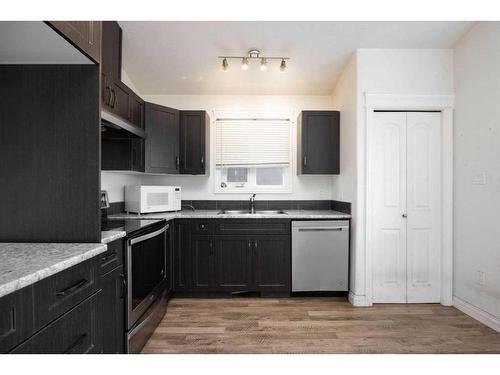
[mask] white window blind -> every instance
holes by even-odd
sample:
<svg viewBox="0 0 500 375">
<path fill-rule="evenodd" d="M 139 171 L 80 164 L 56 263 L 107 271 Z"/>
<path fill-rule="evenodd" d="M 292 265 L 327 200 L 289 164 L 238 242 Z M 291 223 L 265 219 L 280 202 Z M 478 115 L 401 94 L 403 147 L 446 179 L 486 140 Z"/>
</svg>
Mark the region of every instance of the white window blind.
<svg viewBox="0 0 500 375">
<path fill-rule="evenodd" d="M 216 121 L 216 166 L 221 167 L 253 167 L 290 166 L 290 121 L 286 120 L 258 119 L 221 119 Z"/>
</svg>

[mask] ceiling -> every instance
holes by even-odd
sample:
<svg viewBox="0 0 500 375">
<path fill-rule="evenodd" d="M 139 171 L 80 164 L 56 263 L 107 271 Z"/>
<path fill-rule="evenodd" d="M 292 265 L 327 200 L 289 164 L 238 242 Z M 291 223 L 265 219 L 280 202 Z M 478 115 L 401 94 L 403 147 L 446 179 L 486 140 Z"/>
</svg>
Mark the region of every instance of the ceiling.
<svg viewBox="0 0 500 375">
<path fill-rule="evenodd" d="M 350 55 L 358 48 L 436 49 L 443 48 L 452 48 L 458 39 L 472 26 L 472 22 L 315 22 L 136 22 L 119 22 L 123 30 L 123 67 L 141 94 L 239 94 L 284 95 L 330 95 Z M 241 70 L 239 61 L 230 60 L 229 72 L 222 72 L 219 55 L 245 55 L 251 47 L 259 49 L 264 56 L 287 56 L 291 58 L 285 73 L 279 72 L 279 61 L 269 62 L 268 72 L 261 72 L 257 61 L 246 71 Z"/>
</svg>

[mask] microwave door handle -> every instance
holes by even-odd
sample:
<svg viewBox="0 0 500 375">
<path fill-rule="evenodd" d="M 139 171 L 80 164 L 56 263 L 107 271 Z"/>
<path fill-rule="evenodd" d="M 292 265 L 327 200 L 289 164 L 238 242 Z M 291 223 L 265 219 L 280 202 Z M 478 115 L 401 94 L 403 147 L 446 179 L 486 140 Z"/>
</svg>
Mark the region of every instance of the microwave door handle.
<svg viewBox="0 0 500 375">
<path fill-rule="evenodd" d="M 146 234 L 140 237 L 130 239 L 130 245 L 132 245 L 145 241 L 158 235 L 164 232 L 169 228 L 169 223 L 162 228 L 154 232 Z"/>
</svg>

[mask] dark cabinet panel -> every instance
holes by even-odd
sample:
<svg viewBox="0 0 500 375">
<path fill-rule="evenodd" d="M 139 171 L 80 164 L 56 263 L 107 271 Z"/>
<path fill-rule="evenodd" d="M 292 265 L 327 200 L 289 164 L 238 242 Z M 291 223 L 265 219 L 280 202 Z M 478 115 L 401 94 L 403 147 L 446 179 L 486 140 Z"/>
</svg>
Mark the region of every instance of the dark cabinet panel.
<svg viewBox="0 0 500 375">
<path fill-rule="evenodd" d="M 31 285 L 6 296 L 0 298 L 0 353 L 5 353 L 35 332 L 34 325 L 33 302 L 33 289 Z"/>
<path fill-rule="evenodd" d="M 192 260 L 192 271 L 193 275 L 192 280 L 193 284 L 192 289 L 199 291 L 214 291 L 216 282 L 215 271 L 215 244 L 212 236 L 193 236 L 191 240 Z"/>
<path fill-rule="evenodd" d="M 118 138 L 108 138 L 103 135 L 101 143 L 101 170 L 122 170 L 144 172 L 144 140 L 140 139 Z"/>
<path fill-rule="evenodd" d="M 208 152 L 209 140 L 209 119 L 208 114 L 204 111 L 181 111 L 180 116 L 180 173 L 193 175 L 204 174 L 209 170 Z"/>
<path fill-rule="evenodd" d="M 111 85 L 111 92 L 112 96 L 110 105 L 112 112 L 122 118 L 130 121 L 130 104 L 133 93 L 125 84 L 118 80 L 114 80 Z"/>
<path fill-rule="evenodd" d="M 252 241 L 250 237 L 246 236 L 218 236 L 216 241 L 217 255 L 216 260 L 217 280 L 217 290 L 243 291 L 249 290 L 251 285 L 252 259 Z"/>
<path fill-rule="evenodd" d="M 11 352 L 15 354 L 69 354 L 100 353 L 102 350 L 102 338 L 99 299 L 100 291 L 87 299 L 69 311 L 47 326 L 20 345 Z"/>
<path fill-rule="evenodd" d="M 254 237 L 253 243 L 254 249 L 254 282 L 257 289 L 264 291 L 290 291 L 291 285 L 291 256 L 289 235 L 277 235 L 275 236 L 260 236 Z"/>
<path fill-rule="evenodd" d="M 238 219 L 234 220 L 228 219 L 222 219 L 216 221 L 216 234 L 286 234 L 290 233 L 290 220 L 282 219 L 277 220 L 271 219 L 264 219 L 260 220 L 256 219 Z"/>
<path fill-rule="evenodd" d="M 179 111 L 174 109 L 150 103 L 145 103 L 145 129 L 147 133 L 147 138 L 145 142 L 145 171 L 152 173 L 179 174 Z"/>
<path fill-rule="evenodd" d="M 130 106 L 130 122 L 137 127 L 144 128 L 144 101 L 136 94 L 132 92 L 129 98 L 130 103 L 129 108 Z"/>
<path fill-rule="evenodd" d="M 174 248 L 173 261 L 174 283 L 174 290 L 178 292 L 184 292 L 190 289 L 191 283 L 190 281 L 191 277 L 191 266 L 190 235 L 190 221 L 186 220 L 175 220 L 174 227 Z"/>
<path fill-rule="evenodd" d="M 49 21 L 48 24 L 54 29 L 68 40 L 82 52 L 97 63 L 101 63 L 101 41 L 102 21 Z"/>
<path fill-rule="evenodd" d="M 5 197 L 0 215 L 0 242 L 68 242 L 73 243 L 86 242 L 99 243 L 101 238 L 99 201 L 100 183 L 100 163 L 99 84 L 99 67 L 95 65 L 1 65 L 0 72 L 0 176 L 10 176 L 0 183 L 0 195 Z"/>
<path fill-rule="evenodd" d="M 101 262 L 100 267 L 100 275 L 107 273 L 112 270 L 119 266 L 123 266 L 124 252 L 124 244 L 123 239 L 119 239 L 109 243 L 107 245 L 108 248 L 106 252 L 100 255 Z"/>
<path fill-rule="evenodd" d="M 122 44 L 122 30 L 116 21 L 102 21 L 102 52 L 101 71 L 111 80 L 121 80 Z"/>
<path fill-rule="evenodd" d="M 340 112 L 336 111 L 303 111 L 299 116 L 297 123 L 297 133 L 298 137 L 297 142 L 298 157 L 297 158 L 298 174 L 339 174 L 340 136 Z"/>
<path fill-rule="evenodd" d="M 101 286 L 102 290 L 101 294 L 102 322 L 103 346 L 103 353 L 107 353 L 111 354 L 124 352 L 125 327 L 125 296 L 126 290 L 125 277 L 123 271 L 123 267 L 119 266 L 105 274 L 101 276 Z M 116 241 L 121 243 L 123 241 Z"/>
</svg>

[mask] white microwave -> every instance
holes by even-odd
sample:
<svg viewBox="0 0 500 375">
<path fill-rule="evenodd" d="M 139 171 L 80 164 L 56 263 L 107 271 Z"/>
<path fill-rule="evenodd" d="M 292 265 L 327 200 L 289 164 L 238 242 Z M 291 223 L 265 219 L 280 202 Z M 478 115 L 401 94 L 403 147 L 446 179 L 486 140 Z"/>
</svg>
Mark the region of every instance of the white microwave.
<svg viewBox="0 0 500 375">
<path fill-rule="evenodd" d="M 137 186 L 125 186 L 125 211 L 135 213 L 147 213 L 173 211 L 181 210 L 181 188 L 177 186 L 152 186 L 141 185 Z"/>
</svg>

